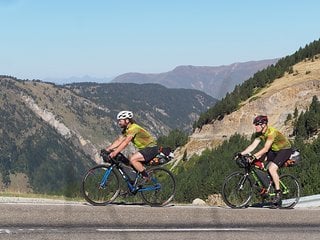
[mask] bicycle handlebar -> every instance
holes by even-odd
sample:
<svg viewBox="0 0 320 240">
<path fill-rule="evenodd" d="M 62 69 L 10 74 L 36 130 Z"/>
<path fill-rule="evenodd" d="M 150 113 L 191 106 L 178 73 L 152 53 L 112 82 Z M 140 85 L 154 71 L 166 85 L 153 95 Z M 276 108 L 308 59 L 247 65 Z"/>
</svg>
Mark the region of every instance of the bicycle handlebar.
<svg viewBox="0 0 320 240">
<path fill-rule="evenodd" d="M 111 151 L 108 151 L 104 149 L 102 149 L 100 153 L 100 155 L 103 159 L 104 162 L 117 164 L 122 163 L 128 164 L 129 162 L 129 160 L 121 153 L 117 154 L 116 157 L 112 158 L 110 156 Z"/>
<path fill-rule="evenodd" d="M 243 155 L 239 153 L 238 152 L 234 158 L 237 164 L 240 168 L 247 168 L 251 164 L 249 159 L 248 157 L 250 156 Z"/>
</svg>

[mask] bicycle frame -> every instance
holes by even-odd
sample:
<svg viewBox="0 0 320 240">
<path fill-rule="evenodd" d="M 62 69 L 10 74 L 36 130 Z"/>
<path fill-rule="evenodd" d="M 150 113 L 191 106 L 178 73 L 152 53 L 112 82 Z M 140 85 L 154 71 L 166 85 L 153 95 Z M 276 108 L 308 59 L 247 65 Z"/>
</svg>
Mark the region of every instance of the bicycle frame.
<svg viewBox="0 0 320 240">
<path fill-rule="evenodd" d="M 152 181 L 157 184 L 154 186 L 140 187 L 136 186 L 136 185 L 138 178 L 138 174 L 133 184 L 130 182 L 128 176 L 123 172 L 121 168 L 115 164 L 112 165 L 106 169 L 105 173 L 100 183 L 100 187 L 103 188 L 106 184 L 108 180 L 109 176 L 113 169 L 117 169 L 117 170 L 120 174 L 124 180 L 127 184 L 127 186 L 131 193 L 135 193 L 145 191 L 152 191 L 159 190 L 161 187 L 162 186 L 158 183 L 157 183 L 155 179 L 151 178 L 151 182 Z"/>
<path fill-rule="evenodd" d="M 107 168 L 104 175 L 103 176 L 103 177 L 99 185 L 101 189 L 102 188 L 105 186 L 111 172 L 112 172 L 113 168 L 113 166 L 112 166 L 108 168 Z"/>
<path fill-rule="evenodd" d="M 120 196 L 125 198 L 127 196 L 133 196 L 140 192 L 141 197 L 145 203 L 151 206 L 162 206 L 167 205 L 171 200 L 172 202 L 176 189 L 176 183 L 173 174 L 168 169 L 157 166 L 154 166 L 146 169 L 150 179 L 150 181 L 145 181 L 140 173 L 139 173 L 127 164 L 129 162 L 121 155 L 115 159 L 104 157 L 104 163 L 92 167 L 84 175 L 82 180 L 81 191 L 86 201 L 95 206 L 104 206 L 113 202 Z"/>
<path fill-rule="evenodd" d="M 260 180 L 256 172 L 253 168 L 252 165 L 251 165 L 246 168 L 245 169 L 245 176 L 246 176 L 243 181 L 250 175 L 253 177 L 254 181 L 254 182 L 258 184 L 259 188 L 264 189 L 265 191 L 259 194 L 267 194 L 267 196 L 272 197 L 276 196 L 274 192 L 270 192 L 270 190 L 273 184 L 273 181 L 270 175 L 270 181 L 268 187 L 264 186 L 262 182 L 262 180 Z M 287 194 L 289 190 L 287 186 L 279 179 L 279 183 L 281 187 L 282 185 L 282 189 L 284 189 L 283 194 Z M 263 170 L 266 171 L 268 170 Z"/>
</svg>

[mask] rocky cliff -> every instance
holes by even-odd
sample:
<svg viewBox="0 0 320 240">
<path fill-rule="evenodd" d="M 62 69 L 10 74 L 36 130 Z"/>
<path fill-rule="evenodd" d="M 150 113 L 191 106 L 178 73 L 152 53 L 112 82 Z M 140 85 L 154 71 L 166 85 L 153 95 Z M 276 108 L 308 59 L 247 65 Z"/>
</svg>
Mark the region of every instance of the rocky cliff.
<svg viewBox="0 0 320 240">
<path fill-rule="evenodd" d="M 186 151 L 189 158 L 194 154 L 199 154 L 207 148 L 213 148 L 234 134 L 237 133 L 250 137 L 255 132 L 252 123 L 254 116 L 261 114 L 266 114 L 269 118 L 269 124 L 274 126 L 281 130 L 288 136 L 292 133 L 292 124 L 285 124 L 288 114 L 292 115 L 297 107 L 298 112 L 305 111 L 310 104 L 313 96 L 320 98 L 320 57 L 310 60 L 306 60 L 298 64 L 293 67 L 293 73 L 288 73 L 283 77 L 275 80 L 272 84 L 241 104 L 241 107 L 236 111 L 226 116 L 220 121 L 217 120 L 209 124 L 205 125 L 200 129 L 196 129 L 189 139 L 188 143 L 183 147 L 176 151 L 176 164 Z"/>
</svg>

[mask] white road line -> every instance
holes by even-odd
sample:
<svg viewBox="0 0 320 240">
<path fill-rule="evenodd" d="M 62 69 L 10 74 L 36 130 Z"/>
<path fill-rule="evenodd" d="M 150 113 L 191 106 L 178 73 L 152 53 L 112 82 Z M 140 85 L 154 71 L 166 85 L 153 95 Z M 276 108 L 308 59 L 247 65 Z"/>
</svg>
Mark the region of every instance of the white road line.
<svg viewBox="0 0 320 240">
<path fill-rule="evenodd" d="M 169 228 L 165 229 L 161 228 L 157 229 L 147 229 L 149 228 L 139 229 L 131 228 L 123 229 L 112 228 L 108 229 L 97 229 L 97 231 L 102 232 L 200 232 L 219 231 L 253 231 L 253 229 L 245 228 Z"/>
<path fill-rule="evenodd" d="M 0 234 L 4 233 L 9 234 L 11 233 L 11 231 L 7 229 L 0 229 Z"/>
</svg>

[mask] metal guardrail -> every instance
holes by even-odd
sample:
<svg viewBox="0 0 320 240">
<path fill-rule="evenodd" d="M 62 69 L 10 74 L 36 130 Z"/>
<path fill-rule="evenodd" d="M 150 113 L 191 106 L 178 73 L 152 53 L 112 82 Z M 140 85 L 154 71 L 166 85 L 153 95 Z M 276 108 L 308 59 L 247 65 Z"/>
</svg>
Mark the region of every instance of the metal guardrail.
<svg viewBox="0 0 320 240">
<path fill-rule="evenodd" d="M 316 207 L 320 207 L 320 194 L 316 195 L 301 197 L 298 203 L 295 207 L 296 208 L 301 208 Z"/>
</svg>

